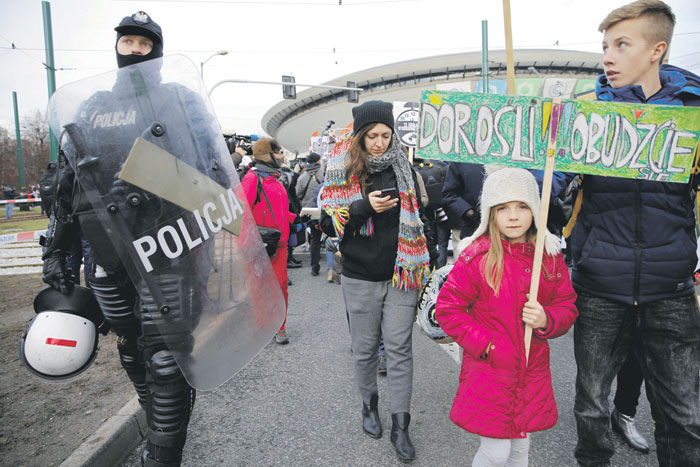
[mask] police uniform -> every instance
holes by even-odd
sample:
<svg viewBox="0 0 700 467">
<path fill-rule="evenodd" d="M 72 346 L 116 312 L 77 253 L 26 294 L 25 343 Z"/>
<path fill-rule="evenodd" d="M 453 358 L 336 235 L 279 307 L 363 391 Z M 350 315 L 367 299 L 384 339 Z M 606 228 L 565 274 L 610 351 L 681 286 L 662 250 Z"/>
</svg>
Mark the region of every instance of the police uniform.
<svg viewBox="0 0 700 467">
<path fill-rule="evenodd" d="M 124 35 L 146 36 L 153 41 L 153 50 L 147 55 L 117 55 L 119 67 L 116 83 L 110 91 L 98 91 L 81 106 L 75 124 L 66 129 L 69 138 L 62 138 L 62 150 L 69 162 L 59 174 L 59 189 L 55 207 L 53 228 L 48 234 L 44 256 L 44 281 L 58 289 L 70 288 L 65 271 L 65 253 L 79 226 L 92 246 L 94 267 L 89 282 L 109 326 L 119 336 L 117 342 L 121 363 L 134 385 L 141 405 L 146 410 L 149 429 L 142 459 L 145 466 L 180 466 L 187 428 L 196 392 L 187 382 L 176 362 L 174 352 L 188 353 L 193 344 L 191 333 L 196 326 L 200 315 L 203 285 L 211 268 L 204 248 L 200 253 L 172 259 L 160 253 L 149 258 L 156 270 L 147 285 L 143 280 L 134 282 L 126 272 L 134 268 L 121 252 L 122 248 L 114 232 L 107 228 L 89 200 L 81 183 L 89 179 L 92 185 L 111 186 L 109 212 L 119 212 L 121 225 L 128 225 L 131 232 L 147 232 L 155 226 L 179 217 L 181 208 L 117 178 L 124 155 L 129 153 L 134 138 L 126 136 L 141 130 L 155 132 L 184 126 L 195 127 L 213 124 L 201 99 L 179 84 L 161 84 L 160 67 L 163 42 L 161 28 L 142 11 L 123 19 L 117 28 L 117 40 Z M 186 151 L 187 163 L 206 173 L 216 173 L 217 161 L 213 151 Z M 179 154 L 193 135 L 168 134 L 169 153 Z M 158 307 L 151 291 L 158 289 L 167 305 Z M 220 171 L 219 184 L 228 188 L 228 178 Z"/>
</svg>

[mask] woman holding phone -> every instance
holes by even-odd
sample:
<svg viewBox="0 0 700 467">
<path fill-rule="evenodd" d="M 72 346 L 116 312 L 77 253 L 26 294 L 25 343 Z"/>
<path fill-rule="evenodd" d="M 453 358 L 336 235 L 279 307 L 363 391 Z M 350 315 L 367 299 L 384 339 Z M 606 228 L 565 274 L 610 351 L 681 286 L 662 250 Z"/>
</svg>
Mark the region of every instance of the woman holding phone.
<svg viewBox="0 0 700 467">
<path fill-rule="evenodd" d="M 362 400 L 362 426 L 365 433 L 374 438 L 382 437 L 382 426 L 378 409 L 377 364 L 377 348 L 382 334 L 386 351 L 390 411 L 392 420 L 391 441 L 400 459 L 405 461 L 415 459 L 415 450 L 408 434 L 413 373 L 412 330 L 419 291 L 429 275 L 429 254 L 419 211 L 416 177 L 394 133 L 394 120 L 391 102 L 369 101 L 352 109 L 354 133 L 349 143 L 339 142 L 328 160 L 322 200 L 321 228 L 327 235 L 340 238 L 339 248 L 343 257 L 342 290 L 349 317 L 356 380 Z"/>
</svg>

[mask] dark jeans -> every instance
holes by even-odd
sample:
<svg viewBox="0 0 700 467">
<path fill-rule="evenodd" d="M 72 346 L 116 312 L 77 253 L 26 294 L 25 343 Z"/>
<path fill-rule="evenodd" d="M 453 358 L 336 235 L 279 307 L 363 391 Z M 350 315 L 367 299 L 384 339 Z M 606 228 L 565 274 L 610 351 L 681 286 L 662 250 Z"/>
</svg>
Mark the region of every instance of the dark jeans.
<svg viewBox="0 0 700 467">
<path fill-rule="evenodd" d="M 81 284 L 80 275 L 80 267 L 84 262 L 84 283 L 86 287 L 89 287 L 88 279 L 90 275 L 92 266 L 90 256 L 91 252 L 91 248 L 85 237 L 82 234 L 79 238 L 75 238 L 71 247 L 71 251 L 67 258 L 67 265 L 70 269 L 74 284 L 79 285 Z"/>
<path fill-rule="evenodd" d="M 574 347 L 577 366 L 576 391 L 574 411 L 577 424 L 578 440 L 574 456 L 581 466 L 607 466 L 614 452 L 611 436 L 608 400 L 612 381 L 622 366 L 630 352 L 634 352 L 641 367 L 654 421 L 658 461 L 661 466 L 697 466 L 700 462 L 700 422 L 699 417 L 700 375 L 700 316 L 694 296 L 663 300 L 640 306 L 630 306 L 579 292 L 577 303 L 579 317 L 574 328 Z"/>
<path fill-rule="evenodd" d="M 631 417 L 635 417 L 638 403 L 641 391 L 641 386 L 643 382 L 643 375 L 639 364 L 635 356 L 634 352 L 630 352 L 622 367 L 617 375 L 617 386 L 614 398 L 614 406 L 623 414 Z"/>
<path fill-rule="evenodd" d="M 317 224 L 316 225 L 312 225 L 310 229 L 309 240 L 310 247 L 309 248 L 311 259 L 310 258 L 311 267 L 312 271 L 318 273 L 320 270 L 320 255 L 321 239 L 322 233 Z"/>
<path fill-rule="evenodd" d="M 448 248 L 451 231 L 449 226 L 449 222 L 435 222 L 434 224 L 436 233 L 437 245 L 438 249 L 437 268 L 440 268 L 446 265 L 448 254 Z M 457 246 L 454 244 L 453 248 Z"/>
</svg>

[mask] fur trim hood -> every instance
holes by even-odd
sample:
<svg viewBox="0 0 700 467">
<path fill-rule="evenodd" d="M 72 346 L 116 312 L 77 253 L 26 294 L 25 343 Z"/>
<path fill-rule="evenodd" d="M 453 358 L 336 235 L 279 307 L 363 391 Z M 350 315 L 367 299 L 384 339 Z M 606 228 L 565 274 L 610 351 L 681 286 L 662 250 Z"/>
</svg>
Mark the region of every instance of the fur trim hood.
<svg viewBox="0 0 700 467">
<path fill-rule="evenodd" d="M 465 248 L 487 232 L 491 208 L 498 205 L 512 201 L 520 201 L 526 203 L 532 212 L 534 225 L 539 230 L 540 195 L 538 186 L 534 177 L 529 171 L 519 168 L 497 168 L 487 167 L 487 176 L 484 182 L 480 202 L 481 218 L 479 226 L 470 237 L 461 240 L 457 247 L 457 254 L 461 253 Z M 555 255 L 561 252 L 561 240 L 547 230 L 545 237 L 545 252 L 550 255 Z"/>
</svg>

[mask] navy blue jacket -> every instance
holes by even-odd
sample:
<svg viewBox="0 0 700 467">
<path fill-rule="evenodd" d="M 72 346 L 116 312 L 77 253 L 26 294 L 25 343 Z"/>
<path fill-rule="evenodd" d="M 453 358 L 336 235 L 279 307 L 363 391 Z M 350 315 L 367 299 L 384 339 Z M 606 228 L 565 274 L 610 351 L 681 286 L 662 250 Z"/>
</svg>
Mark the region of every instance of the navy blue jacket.
<svg viewBox="0 0 700 467">
<path fill-rule="evenodd" d="M 452 227 L 461 229 L 461 237 L 469 236 L 475 231 L 480 222 L 479 203 L 484 177 L 484 165 L 455 162 L 450 162 L 447 170 L 442 190 L 443 203 Z M 470 217 L 465 216 L 469 210 L 474 210 L 474 215 Z"/>
<path fill-rule="evenodd" d="M 584 175 L 583 180 L 583 200 L 577 223 L 570 238 L 573 261 L 572 281 L 576 290 L 631 305 L 641 305 L 659 300 L 690 295 L 694 292 L 691 277 L 697 263 L 694 227 L 694 192 L 691 183 L 684 184 Z M 667 105 L 698 105 L 700 94 L 700 77 L 677 67 L 663 66 L 660 72 L 661 90 L 647 99 L 640 85 L 611 88 L 604 74 L 598 78 L 596 93 L 599 100 Z"/>
</svg>

